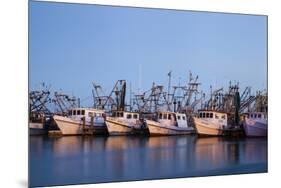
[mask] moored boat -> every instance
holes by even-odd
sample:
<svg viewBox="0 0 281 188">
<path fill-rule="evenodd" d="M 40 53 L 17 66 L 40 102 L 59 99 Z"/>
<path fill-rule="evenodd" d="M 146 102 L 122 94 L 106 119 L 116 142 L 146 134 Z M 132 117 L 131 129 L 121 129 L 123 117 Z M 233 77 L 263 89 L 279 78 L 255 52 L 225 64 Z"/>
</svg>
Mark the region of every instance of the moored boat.
<svg viewBox="0 0 281 188">
<path fill-rule="evenodd" d="M 91 108 L 73 108 L 68 111 L 68 116 L 66 116 L 54 115 L 53 118 L 63 135 L 79 135 L 87 133 L 88 134 L 107 134 L 107 130 L 105 124 L 105 112 L 102 110 L 95 109 Z"/>
<path fill-rule="evenodd" d="M 149 134 L 153 136 L 154 135 L 175 135 L 190 134 L 194 131 L 193 127 L 189 127 L 187 123 L 186 116 L 186 115 L 182 113 L 166 112 L 158 112 L 157 114 L 156 112 L 156 117 L 152 120 L 146 119 L 146 124 L 149 130 Z"/>
<path fill-rule="evenodd" d="M 106 124 L 109 135 L 128 135 L 137 133 L 143 129 L 144 129 L 144 125 L 142 121 L 140 121 L 140 118 L 139 113 L 134 112 L 118 111 L 113 111 L 111 116 L 107 117 L 105 123 L 106 121 Z"/>
<path fill-rule="evenodd" d="M 29 127 L 29 135 L 40 135 L 47 134 L 47 127 L 45 117 L 43 113 L 37 113 L 33 112 L 30 114 Z"/>
<path fill-rule="evenodd" d="M 199 110 L 198 112 L 198 116 L 196 117 L 194 117 L 194 121 L 197 133 L 200 135 L 219 136 L 224 135 L 225 131 L 230 129 L 230 125 L 228 125 L 228 118 L 227 113 L 213 110 Z"/>
<path fill-rule="evenodd" d="M 251 112 L 246 114 L 245 119 L 243 124 L 246 136 L 257 136 L 266 137 L 268 132 L 267 130 L 268 126 L 267 119 L 267 114 L 264 112 Z"/>
</svg>

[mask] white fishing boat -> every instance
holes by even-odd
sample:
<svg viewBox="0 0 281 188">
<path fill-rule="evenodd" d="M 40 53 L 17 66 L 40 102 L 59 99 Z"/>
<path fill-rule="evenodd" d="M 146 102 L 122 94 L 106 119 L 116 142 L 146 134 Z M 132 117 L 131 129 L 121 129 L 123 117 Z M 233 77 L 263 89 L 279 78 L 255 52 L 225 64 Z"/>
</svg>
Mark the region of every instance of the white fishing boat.
<svg viewBox="0 0 281 188">
<path fill-rule="evenodd" d="M 245 118 L 244 123 L 243 123 L 246 136 L 261 136 L 266 137 L 267 135 L 268 124 L 267 121 L 267 114 L 264 112 L 250 112 L 245 115 Z"/>
<path fill-rule="evenodd" d="M 157 112 L 155 120 L 146 120 L 146 124 L 149 130 L 149 134 L 152 135 L 176 135 L 189 134 L 193 132 L 194 131 L 193 127 L 189 127 L 187 123 L 186 115 L 182 113 L 166 112 Z"/>
<path fill-rule="evenodd" d="M 230 128 L 227 122 L 228 122 L 227 117 L 227 113 L 223 112 L 216 111 L 212 110 L 200 110 L 197 117 L 194 117 L 194 121 L 196 129 L 198 134 L 202 135 L 219 136 L 224 134 L 224 131 Z"/>
<path fill-rule="evenodd" d="M 105 124 L 105 112 L 102 110 L 95 109 L 91 108 L 73 108 L 68 111 L 68 116 L 66 116 L 54 115 L 53 118 L 63 135 L 78 135 L 86 133 L 97 134 L 106 134 L 107 130 Z"/>
<path fill-rule="evenodd" d="M 143 128 L 143 124 L 139 119 L 139 114 L 135 112 L 117 111 L 113 111 L 111 116 L 107 117 L 105 123 L 106 121 L 106 124 L 109 135 L 127 135 L 136 133 L 137 130 L 141 130 Z"/>
</svg>

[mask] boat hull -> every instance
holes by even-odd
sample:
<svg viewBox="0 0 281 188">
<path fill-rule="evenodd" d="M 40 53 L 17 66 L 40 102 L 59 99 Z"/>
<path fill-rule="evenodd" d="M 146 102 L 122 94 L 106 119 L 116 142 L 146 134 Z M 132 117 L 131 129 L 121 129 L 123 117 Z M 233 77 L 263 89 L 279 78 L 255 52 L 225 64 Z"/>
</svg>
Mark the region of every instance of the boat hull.
<svg viewBox="0 0 281 188">
<path fill-rule="evenodd" d="M 206 124 L 203 122 L 195 118 L 195 125 L 197 133 L 197 134 L 201 135 L 212 136 L 219 136 L 223 135 L 223 131 L 210 124 Z"/>
<path fill-rule="evenodd" d="M 244 128 L 246 136 L 259 137 L 266 137 L 268 133 L 267 128 L 267 124 L 265 123 L 263 123 L 251 120 L 246 120 L 244 123 Z"/>
<path fill-rule="evenodd" d="M 194 132 L 193 128 L 181 128 L 174 126 L 164 126 L 162 125 L 158 122 L 153 121 L 149 120 L 147 120 L 146 123 L 149 130 L 149 134 L 152 136 L 155 136 L 160 135 L 158 136 L 165 135 L 183 135 L 190 134 Z"/>
<path fill-rule="evenodd" d="M 29 135 L 42 135 L 47 134 L 47 129 L 45 128 L 43 123 L 36 123 L 30 122 L 29 125 Z"/>
<path fill-rule="evenodd" d="M 66 117 L 59 116 L 55 116 L 53 117 L 56 123 L 62 134 L 63 135 L 81 135 L 86 133 L 95 134 L 107 134 L 107 130 L 105 125 L 97 125 L 91 126 L 88 122 L 83 128 L 83 124 L 82 121 L 76 121 Z M 87 132 L 84 130 L 88 130 Z"/>
<path fill-rule="evenodd" d="M 117 121 L 112 119 L 108 119 L 104 122 L 106 122 L 106 124 L 109 135 L 127 135 L 134 134 L 134 127 L 124 122 Z"/>
</svg>

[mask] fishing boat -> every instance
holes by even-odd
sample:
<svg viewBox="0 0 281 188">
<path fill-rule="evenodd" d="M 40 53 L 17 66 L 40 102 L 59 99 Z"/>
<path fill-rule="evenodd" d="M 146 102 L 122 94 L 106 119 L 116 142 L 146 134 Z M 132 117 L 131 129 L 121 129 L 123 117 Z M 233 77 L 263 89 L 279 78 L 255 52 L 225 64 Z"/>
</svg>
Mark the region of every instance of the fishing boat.
<svg viewBox="0 0 281 188">
<path fill-rule="evenodd" d="M 218 136 L 223 135 L 226 130 L 231 128 L 230 127 L 228 124 L 228 118 L 227 113 L 213 110 L 199 110 L 198 112 L 198 116 L 196 117 L 194 117 L 194 121 L 196 129 L 198 134 L 203 135 Z"/>
<path fill-rule="evenodd" d="M 68 115 L 66 116 L 58 115 L 54 115 L 53 118 L 62 133 L 62 135 L 79 135 L 87 133 L 92 134 L 105 134 L 107 133 L 107 129 L 105 125 L 105 114 L 104 110 L 100 110 L 92 108 L 73 108 L 69 110 L 68 111 Z"/>
<path fill-rule="evenodd" d="M 146 124 L 149 130 L 149 134 L 152 135 L 175 135 L 190 134 L 194 131 L 193 127 L 189 127 L 187 123 L 186 116 L 186 115 L 182 113 L 168 112 L 157 112 L 154 120 L 152 120 L 146 119 Z"/>
<path fill-rule="evenodd" d="M 29 129 L 29 135 L 40 135 L 47 134 L 48 132 L 49 124 L 50 122 L 51 112 L 48 107 L 48 105 L 51 101 L 49 88 L 43 83 L 41 88 L 38 90 L 30 91 L 29 94 L 29 125 L 28 123 Z"/>
<path fill-rule="evenodd" d="M 29 135 L 40 135 L 47 134 L 47 128 L 44 114 L 42 113 L 34 113 L 34 112 L 30 114 L 29 127 Z"/>
<path fill-rule="evenodd" d="M 268 126 L 267 119 L 267 114 L 264 112 L 250 112 L 246 114 L 245 113 L 245 118 L 244 123 L 243 123 L 246 136 L 257 136 L 266 137 L 268 132 L 267 130 Z"/>
<path fill-rule="evenodd" d="M 106 121 L 106 124 L 109 135 L 126 135 L 135 134 L 142 130 L 143 128 L 144 130 L 144 124 L 140 119 L 139 113 L 135 112 L 117 111 L 113 111 L 111 116 L 107 117 L 105 123 Z"/>
</svg>

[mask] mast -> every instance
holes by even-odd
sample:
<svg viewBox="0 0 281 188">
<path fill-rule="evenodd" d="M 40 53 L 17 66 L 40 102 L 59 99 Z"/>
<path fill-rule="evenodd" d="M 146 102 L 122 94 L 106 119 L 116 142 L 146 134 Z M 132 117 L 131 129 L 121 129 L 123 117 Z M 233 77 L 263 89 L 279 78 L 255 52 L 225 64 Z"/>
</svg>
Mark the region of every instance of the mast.
<svg viewBox="0 0 281 188">
<path fill-rule="evenodd" d="M 212 84 L 210 87 L 210 93 L 211 97 L 210 95 L 211 101 L 211 108 L 213 111 L 213 101 L 212 88 Z"/>
<path fill-rule="evenodd" d="M 171 75 L 172 71 L 170 70 L 168 74 L 169 79 L 168 84 L 168 94 L 167 98 L 168 104 L 168 112 L 170 109 L 170 99 L 169 101 L 170 94 L 171 80 Z"/>
<path fill-rule="evenodd" d="M 132 111 L 132 90 L 131 81 L 129 85 L 130 89 L 130 102 L 129 100 L 130 107 L 130 111 Z"/>
</svg>

